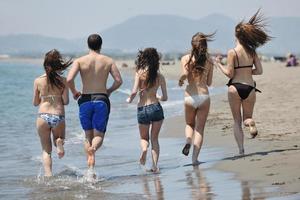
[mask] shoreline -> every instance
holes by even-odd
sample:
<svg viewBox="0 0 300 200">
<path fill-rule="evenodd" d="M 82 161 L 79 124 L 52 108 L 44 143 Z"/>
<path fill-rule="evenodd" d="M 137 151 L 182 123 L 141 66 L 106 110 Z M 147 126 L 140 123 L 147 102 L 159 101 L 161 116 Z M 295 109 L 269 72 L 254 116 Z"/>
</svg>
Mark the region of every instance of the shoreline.
<svg viewBox="0 0 300 200">
<path fill-rule="evenodd" d="M 264 75 L 255 77 L 258 89 L 262 90 L 262 93 L 257 93 L 257 101 L 254 111 L 254 117 L 260 134 L 254 139 L 248 139 L 249 133 L 245 129 L 245 156 L 241 158 L 235 156 L 238 150 L 233 134 L 232 126 L 233 122 L 227 98 L 227 94 L 211 95 L 211 105 L 205 130 L 203 148 L 219 148 L 224 150 L 224 157 L 219 160 L 214 161 L 215 164 L 210 168 L 219 171 L 234 173 L 234 178 L 243 182 L 248 182 L 251 189 L 253 189 L 251 197 L 260 198 L 262 195 L 268 197 L 284 197 L 295 194 L 300 196 L 300 177 L 299 173 L 300 161 L 300 107 L 299 102 L 300 96 L 299 92 L 300 80 L 299 76 L 300 72 L 300 67 L 285 68 L 283 63 L 263 63 Z M 168 118 L 164 122 L 160 137 L 169 138 L 181 138 L 183 145 L 185 141 L 184 130 L 185 123 L 183 115 L 179 116 Z M 165 76 L 167 80 L 176 80 L 180 73 L 180 67 L 178 62 L 174 65 L 162 66 L 161 71 Z M 213 87 L 223 86 L 227 83 L 227 78 L 217 70 L 214 70 Z M 121 73 L 126 73 L 134 76 L 134 68 L 130 65 L 132 67 L 120 68 Z M 262 193 L 259 188 L 272 189 L 272 194 L 267 190 Z M 181 152 L 182 146 L 176 147 L 176 151 Z M 116 61 L 119 67 L 120 63 L 129 61 Z M 190 155 L 186 160 L 191 160 Z M 135 61 L 130 61 L 133 65 Z M 201 162 L 201 152 L 199 159 Z M 25 62 L 21 60 L 19 62 Z"/>
<path fill-rule="evenodd" d="M 244 127 L 245 145 L 245 157 L 235 157 L 238 152 L 237 145 L 233 135 L 233 121 L 226 94 L 211 96 L 211 105 L 205 129 L 203 148 L 208 147 L 220 147 L 226 151 L 226 157 L 216 162 L 212 168 L 214 169 L 233 173 L 238 180 L 249 182 L 251 188 L 254 188 L 253 195 L 258 197 L 262 195 L 269 197 L 282 197 L 296 194 L 300 196 L 300 177 L 299 173 L 300 161 L 300 146 L 298 141 L 300 141 L 300 106 L 296 101 L 300 99 L 299 90 L 296 86 L 300 87 L 300 67 L 288 68 L 278 63 L 263 63 L 264 75 L 253 77 L 257 80 L 258 86 L 262 93 L 257 93 L 257 98 L 254 110 L 254 118 L 257 124 L 259 135 L 254 139 L 250 139 L 250 134 Z M 182 138 L 183 143 L 185 142 L 184 129 L 184 116 L 179 116 L 166 119 L 162 133 L 163 137 L 171 137 Z M 219 71 L 215 70 L 213 80 L 213 86 L 225 85 L 227 80 Z M 273 188 L 272 194 L 267 192 L 265 194 L 260 192 L 258 188 Z M 172 69 L 168 77 L 172 79 L 176 78 L 176 70 Z M 201 152 L 199 158 L 201 162 Z"/>
</svg>

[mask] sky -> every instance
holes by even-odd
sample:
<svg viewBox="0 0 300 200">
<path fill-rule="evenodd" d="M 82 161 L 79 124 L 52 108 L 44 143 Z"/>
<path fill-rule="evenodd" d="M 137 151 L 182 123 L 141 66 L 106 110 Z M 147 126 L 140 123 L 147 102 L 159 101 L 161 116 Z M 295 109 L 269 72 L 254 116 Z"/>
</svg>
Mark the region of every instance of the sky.
<svg viewBox="0 0 300 200">
<path fill-rule="evenodd" d="M 115 25 L 123 22 L 132 17 L 140 15 L 155 15 L 162 14 L 177 15 L 193 19 L 199 19 L 211 14 L 223 14 L 237 20 L 249 17 L 255 13 L 258 8 L 261 8 L 265 16 L 270 17 L 300 17 L 300 0 L 205 0 L 146 0 L 85 0 L 0 0 L 0 35 L 17 34 L 36 34 L 54 37 L 67 38 L 77 38 L 84 37 L 92 33 L 100 32 Z"/>
</svg>

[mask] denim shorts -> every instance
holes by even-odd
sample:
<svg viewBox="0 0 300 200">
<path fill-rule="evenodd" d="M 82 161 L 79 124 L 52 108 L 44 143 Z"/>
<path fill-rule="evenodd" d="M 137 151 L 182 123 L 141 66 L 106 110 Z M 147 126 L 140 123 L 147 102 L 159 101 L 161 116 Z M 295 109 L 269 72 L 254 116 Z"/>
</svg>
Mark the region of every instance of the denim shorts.
<svg viewBox="0 0 300 200">
<path fill-rule="evenodd" d="M 160 121 L 164 119 L 164 114 L 162 106 L 161 107 L 160 103 L 156 103 L 152 104 L 140 107 L 137 108 L 137 119 L 139 124 L 149 124 L 152 122 Z"/>
</svg>

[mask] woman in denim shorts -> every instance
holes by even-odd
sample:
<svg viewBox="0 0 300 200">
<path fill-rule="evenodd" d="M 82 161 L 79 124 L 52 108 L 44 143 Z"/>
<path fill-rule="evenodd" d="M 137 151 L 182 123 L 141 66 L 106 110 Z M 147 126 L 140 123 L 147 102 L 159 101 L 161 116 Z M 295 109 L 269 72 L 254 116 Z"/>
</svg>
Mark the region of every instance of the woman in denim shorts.
<svg viewBox="0 0 300 200">
<path fill-rule="evenodd" d="M 159 156 L 159 151 L 160 149 L 158 139 L 159 132 L 163 123 L 164 115 L 162 107 L 158 101 L 166 101 L 167 99 L 166 81 L 163 75 L 159 73 L 159 54 L 155 48 L 147 48 L 142 51 L 138 52 L 136 63 L 136 71 L 134 85 L 131 94 L 127 100 L 128 103 L 131 103 L 137 94 L 139 94 L 139 99 L 137 111 L 137 117 L 139 125 L 140 136 L 141 140 L 140 142 L 142 151 L 140 158 L 140 164 L 145 165 L 146 161 L 147 149 L 149 145 L 149 135 L 151 136 L 152 162 L 152 166 L 151 171 L 155 173 L 159 171 L 157 164 Z M 157 96 L 157 90 L 161 87 L 162 96 Z"/>
</svg>

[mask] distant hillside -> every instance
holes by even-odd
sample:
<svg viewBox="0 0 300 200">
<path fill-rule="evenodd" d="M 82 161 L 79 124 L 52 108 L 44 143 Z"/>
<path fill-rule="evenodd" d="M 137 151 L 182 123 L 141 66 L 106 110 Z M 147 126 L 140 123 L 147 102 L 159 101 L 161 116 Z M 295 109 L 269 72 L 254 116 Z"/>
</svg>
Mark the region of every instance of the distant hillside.
<svg viewBox="0 0 300 200">
<path fill-rule="evenodd" d="M 105 45 L 111 48 L 118 48 L 129 51 L 135 51 L 139 48 L 151 46 L 157 47 L 161 51 L 178 51 L 180 52 L 188 50 L 190 46 L 190 41 L 193 34 L 200 31 L 206 33 L 211 33 L 217 30 L 216 40 L 211 43 L 211 48 L 218 49 L 227 49 L 231 47 L 234 40 L 233 33 L 233 29 L 235 22 L 231 19 L 225 16 L 219 15 L 213 15 L 197 20 L 192 20 L 187 18 L 169 15 L 142 15 L 131 18 L 120 24 L 114 26 L 106 30 L 101 33 L 103 37 Z M 225 40 L 221 40 L 217 38 L 228 38 Z"/>
<path fill-rule="evenodd" d="M 234 27 L 237 22 L 226 16 L 214 14 L 197 20 L 194 20 L 178 16 L 168 15 L 142 15 L 134 17 L 100 32 L 103 38 L 103 47 L 106 52 L 114 52 L 136 52 L 138 49 L 152 46 L 163 52 L 182 52 L 187 51 L 190 47 L 190 41 L 193 34 L 197 32 L 211 33 L 217 31 L 215 40 L 208 45 L 212 51 L 216 51 L 225 52 L 234 46 Z M 70 53 L 84 52 L 87 48 L 86 43 L 86 38 L 81 38 L 72 40 L 48 37 L 37 35 L 10 35 L 8 36 L 0 36 L 0 54 L 15 54 L 20 55 L 41 54 L 53 48 L 57 48 L 63 52 Z M 269 21 L 269 30 L 274 39 L 264 47 L 258 50 L 261 52 L 271 54 L 285 54 L 288 52 L 292 52 L 300 54 L 300 41 L 298 38 L 300 34 L 300 18 L 292 17 L 287 17 L 283 18 L 271 18 Z"/>
<path fill-rule="evenodd" d="M 0 54 L 22 55 L 27 56 L 34 56 L 34 55 L 38 56 L 54 48 L 55 48 L 63 52 L 74 53 L 81 51 L 84 46 L 81 42 L 73 40 L 68 40 L 66 39 L 49 37 L 38 35 L 24 34 L 16 35 L 0 36 Z"/>
</svg>

